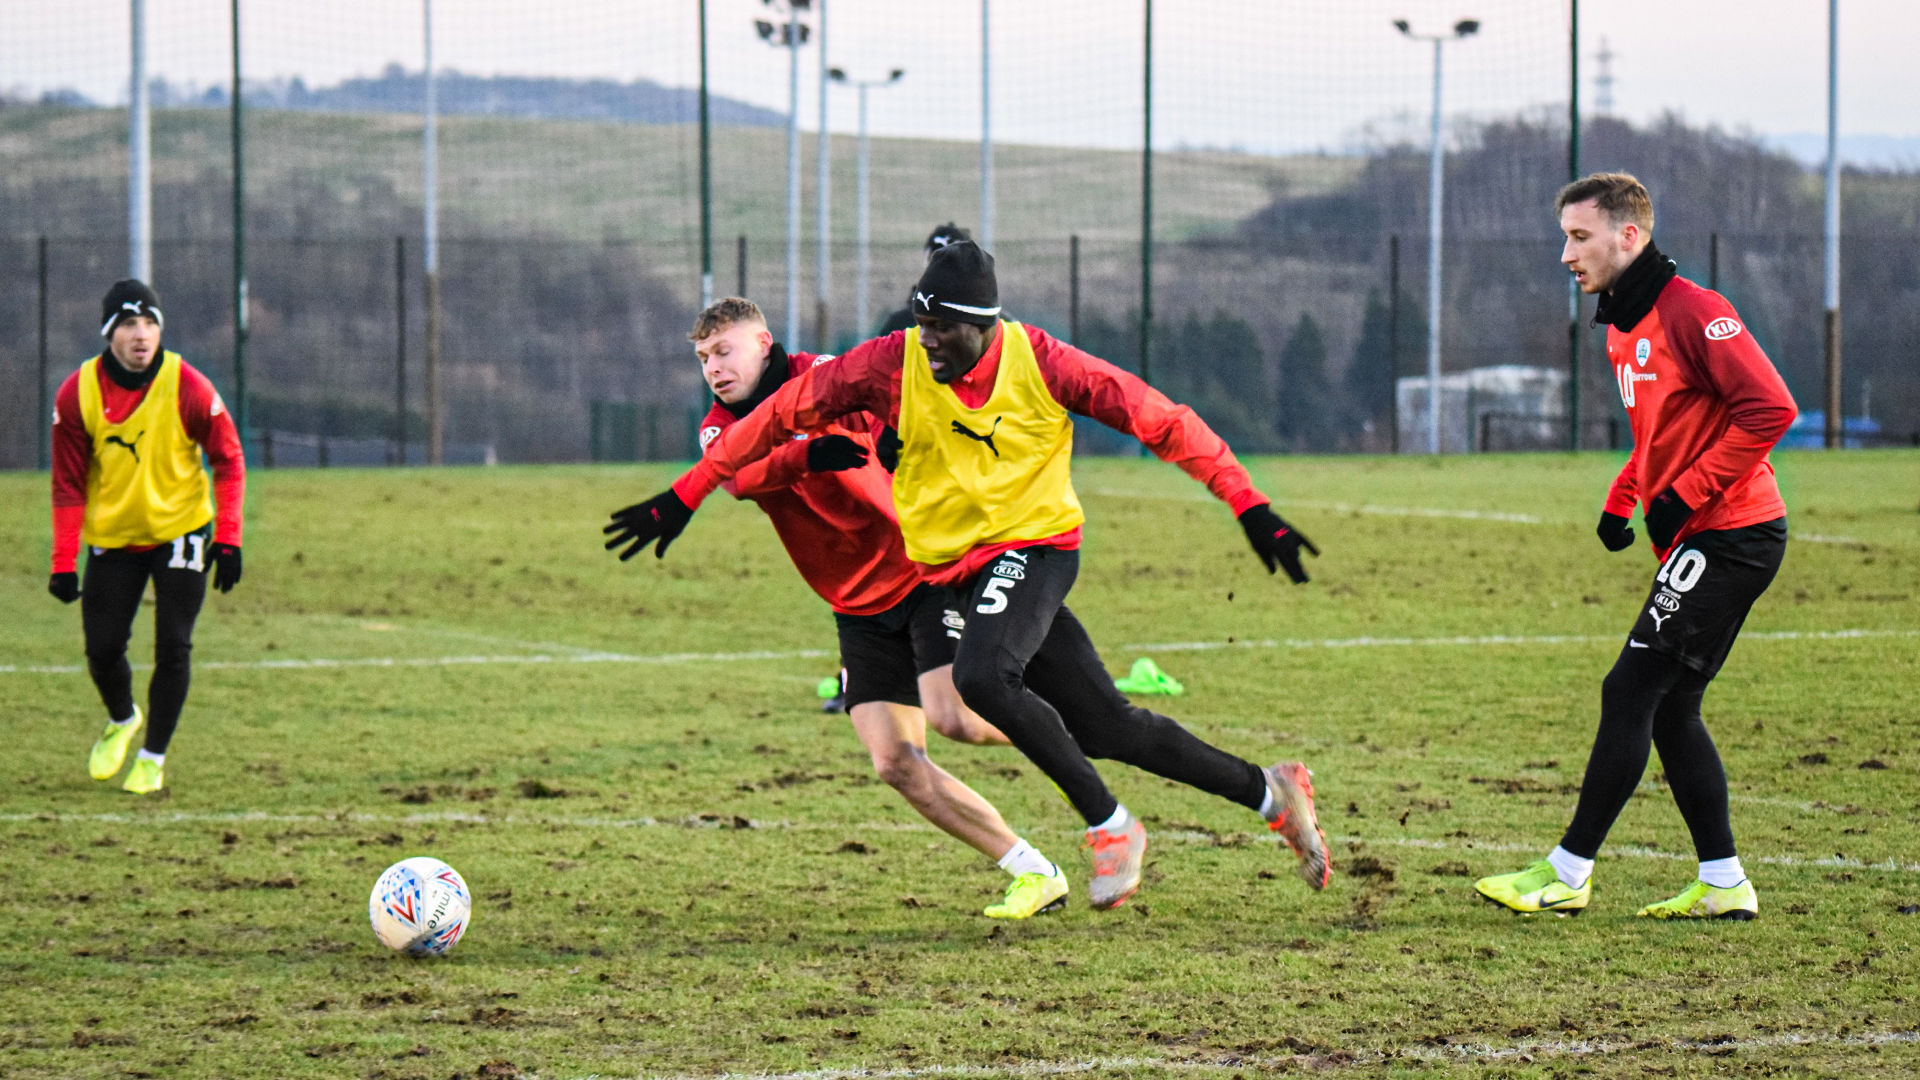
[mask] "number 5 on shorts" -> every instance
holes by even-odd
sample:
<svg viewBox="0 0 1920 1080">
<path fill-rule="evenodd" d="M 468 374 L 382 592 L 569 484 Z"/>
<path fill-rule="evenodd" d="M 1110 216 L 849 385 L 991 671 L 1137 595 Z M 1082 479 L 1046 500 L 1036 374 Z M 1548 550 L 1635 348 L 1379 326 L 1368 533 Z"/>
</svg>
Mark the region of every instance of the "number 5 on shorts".
<svg viewBox="0 0 1920 1080">
<path fill-rule="evenodd" d="M 977 613 L 990 615 L 1002 612 L 1009 602 L 1004 590 L 1010 589 L 1016 582 L 1003 577 L 992 577 L 983 585 L 981 602 L 976 607 Z"/>
</svg>

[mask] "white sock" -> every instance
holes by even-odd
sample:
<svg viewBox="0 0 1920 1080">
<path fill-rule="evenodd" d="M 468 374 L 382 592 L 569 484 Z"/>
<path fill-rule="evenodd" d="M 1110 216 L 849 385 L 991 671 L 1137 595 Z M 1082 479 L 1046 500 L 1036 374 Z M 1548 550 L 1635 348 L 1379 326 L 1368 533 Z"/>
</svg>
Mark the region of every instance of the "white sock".
<svg viewBox="0 0 1920 1080">
<path fill-rule="evenodd" d="M 1268 785 L 1264 792 L 1263 800 L 1258 812 L 1263 819 L 1271 820 L 1275 811 L 1273 789 Z"/>
<path fill-rule="evenodd" d="M 123 720 L 114 720 L 110 719 L 109 723 L 116 728 L 124 728 L 135 723 L 140 718 L 137 709 L 134 714 Z"/>
<path fill-rule="evenodd" d="M 1699 863 L 1698 879 L 1709 885 L 1718 888 L 1733 888 L 1746 878 L 1738 856 L 1723 859 L 1703 861 Z"/>
<path fill-rule="evenodd" d="M 1567 851 L 1562 847 L 1556 846 L 1549 854 L 1547 859 L 1553 866 L 1561 882 L 1571 888 L 1578 888 L 1585 884 L 1590 877 L 1594 864 L 1594 860 L 1577 856 Z"/>
<path fill-rule="evenodd" d="M 1122 805 L 1117 804 L 1115 812 L 1105 822 L 1089 827 L 1087 831 L 1104 830 L 1111 832 L 1117 832 L 1126 828 L 1131 819 L 1127 809 Z"/>
<path fill-rule="evenodd" d="M 1013 846 L 999 859 L 998 864 L 1003 870 L 1016 877 L 1026 873 L 1035 873 L 1051 877 L 1058 873 L 1057 867 L 1037 851 L 1023 838 L 1019 838 Z"/>
<path fill-rule="evenodd" d="M 142 748 L 138 753 L 138 759 L 152 762 L 157 766 L 164 766 L 165 754 L 155 754 Z"/>
</svg>

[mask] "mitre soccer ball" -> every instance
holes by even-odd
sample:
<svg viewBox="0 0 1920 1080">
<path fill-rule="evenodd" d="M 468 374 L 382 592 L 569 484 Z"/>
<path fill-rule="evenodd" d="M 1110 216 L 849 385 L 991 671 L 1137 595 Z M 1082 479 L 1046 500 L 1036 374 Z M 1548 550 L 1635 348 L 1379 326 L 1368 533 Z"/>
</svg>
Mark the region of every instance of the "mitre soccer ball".
<svg viewBox="0 0 1920 1080">
<path fill-rule="evenodd" d="M 387 868 L 376 881 L 369 899 L 369 918 L 375 937 L 386 947 L 415 956 L 443 955 L 457 943 L 469 922 L 472 896 L 462 877 L 443 861 L 428 857 L 408 858 Z"/>
</svg>

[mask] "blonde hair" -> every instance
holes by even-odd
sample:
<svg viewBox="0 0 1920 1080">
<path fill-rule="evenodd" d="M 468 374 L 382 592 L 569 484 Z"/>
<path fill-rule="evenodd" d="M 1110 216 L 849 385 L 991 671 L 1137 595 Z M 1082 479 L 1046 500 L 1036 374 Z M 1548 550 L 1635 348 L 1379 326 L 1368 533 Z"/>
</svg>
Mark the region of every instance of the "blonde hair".
<svg viewBox="0 0 1920 1080">
<path fill-rule="evenodd" d="M 1644 235 L 1651 235 L 1654 223 L 1654 214 L 1650 195 L 1646 187 L 1633 175 L 1622 172 L 1596 172 L 1568 184 L 1559 190 L 1555 204 L 1556 216 L 1569 205 L 1593 201 L 1598 209 L 1606 214 L 1611 224 L 1617 227 L 1630 223 L 1638 226 Z"/>
<path fill-rule="evenodd" d="M 698 315 L 691 331 L 688 335 L 688 340 L 697 342 L 738 324 L 751 323 L 764 328 L 767 324 L 763 312 L 751 301 L 741 297 L 727 297 L 713 303 Z"/>
</svg>

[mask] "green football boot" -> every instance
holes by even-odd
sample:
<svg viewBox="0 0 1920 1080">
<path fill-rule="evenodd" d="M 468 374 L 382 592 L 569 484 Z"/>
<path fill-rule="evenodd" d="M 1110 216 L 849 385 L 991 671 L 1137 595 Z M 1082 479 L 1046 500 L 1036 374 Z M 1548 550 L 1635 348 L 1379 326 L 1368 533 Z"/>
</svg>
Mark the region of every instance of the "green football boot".
<svg viewBox="0 0 1920 1080">
<path fill-rule="evenodd" d="M 163 790 L 165 782 L 163 765 L 147 759 L 137 757 L 123 784 L 123 790 L 136 794 L 150 794 Z"/>
<path fill-rule="evenodd" d="M 1517 872 L 1483 878 L 1475 883 L 1475 889 L 1486 900 L 1522 914 L 1549 913 L 1559 916 L 1577 916 L 1586 908 L 1591 896 L 1591 877 L 1577 889 L 1565 885 L 1550 862 L 1542 859 Z"/>
<path fill-rule="evenodd" d="M 1755 919 L 1758 914 L 1757 894 L 1749 879 L 1729 888 L 1719 888 L 1697 880 L 1676 896 L 1640 909 L 1636 916 L 1660 919 L 1728 919 L 1744 921 Z"/>
<path fill-rule="evenodd" d="M 1069 886 L 1065 874 L 1057 870 L 1053 875 L 1046 875 L 1030 872 L 1017 875 L 1007 889 L 1001 902 L 985 908 L 983 913 L 990 918 L 1003 919 L 1024 919 L 1035 915 L 1056 911 L 1065 907 Z"/>
<path fill-rule="evenodd" d="M 109 723 L 101 736 L 91 749 L 89 760 L 89 773 L 92 779 L 100 781 L 108 780 L 117 774 L 125 762 L 132 743 L 142 726 L 142 713 L 136 704 L 132 721 L 124 724 Z"/>
</svg>

